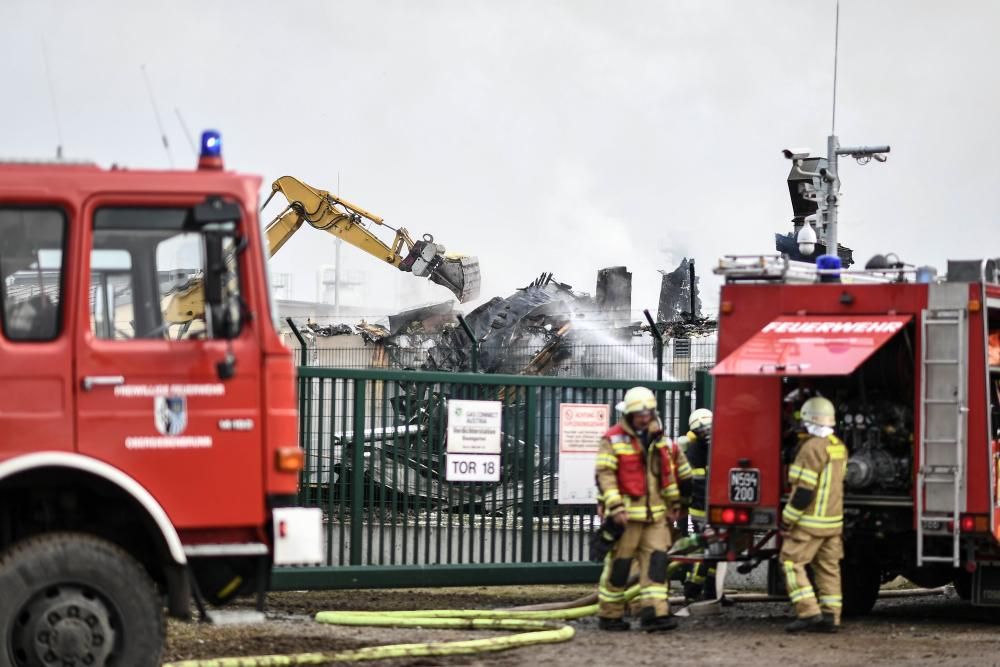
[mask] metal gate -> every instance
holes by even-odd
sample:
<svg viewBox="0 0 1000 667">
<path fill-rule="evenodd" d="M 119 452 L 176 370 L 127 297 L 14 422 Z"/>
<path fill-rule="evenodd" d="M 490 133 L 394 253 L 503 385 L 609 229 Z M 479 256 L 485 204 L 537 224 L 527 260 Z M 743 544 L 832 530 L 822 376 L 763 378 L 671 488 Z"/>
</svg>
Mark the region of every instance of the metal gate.
<svg viewBox="0 0 1000 667">
<path fill-rule="evenodd" d="M 299 497 L 300 504 L 324 509 L 326 561 L 321 567 L 275 568 L 272 585 L 278 590 L 379 587 L 551 583 L 596 581 L 599 565 L 587 561 L 587 539 L 596 521 L 594 505 L 560 505 L 557 498 L 560 403 L 605 404 L 613 408 L 627 389 L 639 383 L 655 391 L 668 435 L 676 435 L 679 424 L 685 424 L 691 407 L 692 385 L 686 382 L 631 381 L 404 371 L 309 368 L 299 369 L 300 437 L 306 456 Z M 501 401 L 501 479 L 495 483 L 450 483 L 445 480 L 445 441 L 448 398 Z"/>
</svg>

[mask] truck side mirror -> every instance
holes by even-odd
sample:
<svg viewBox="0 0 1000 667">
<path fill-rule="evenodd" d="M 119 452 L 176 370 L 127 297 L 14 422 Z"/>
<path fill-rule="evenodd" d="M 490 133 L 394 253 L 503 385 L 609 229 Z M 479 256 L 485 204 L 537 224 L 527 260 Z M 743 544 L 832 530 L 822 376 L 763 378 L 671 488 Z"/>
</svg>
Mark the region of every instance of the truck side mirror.
<svg viewBox="0 0 1000 667">
<path fill-rule="evenodd" d="M 210 323 L 212 334 L 216 338 L 231 339 L 238 337 L 242 329 L 242 306 L 237 290 L 226 289 L 228 285 L 238 280 L 238 276 L 231 270 L 232 260 L 231 254 L 238 252 L 238 243 L 224 243 L 228 239 L 233 239 L 233 232 L 228 230 L 222 231 L 210 230 L 205 233 L 206 264 L 204 280 L 205 290 L 206 312 L 211 319 Z M 226 246 L 237 246 L 237 249 L 227 250 Z"/>
<path fill-rule="evenodd" d="M 191 219 L 196 226 L 205 226 L 214 223 L 232 223 L 242 218 L 240 208 L 237 204 L 225 201 L 220 196 L 208 196 L 204 202 L 195 206 L 192 211 Z"/>
</svg>

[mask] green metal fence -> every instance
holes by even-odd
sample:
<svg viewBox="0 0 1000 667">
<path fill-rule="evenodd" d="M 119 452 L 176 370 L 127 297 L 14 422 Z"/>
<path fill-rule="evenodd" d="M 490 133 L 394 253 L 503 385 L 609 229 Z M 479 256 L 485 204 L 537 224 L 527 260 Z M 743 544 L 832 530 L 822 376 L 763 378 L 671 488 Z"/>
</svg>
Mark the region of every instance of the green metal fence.
<svg viewBox="0 0 1000 667">
<path fill-rule="evenodd" d="M 560 403 L 605 404 L 614 420 L 614 406 L 636 381 L 379 370 L 350 370 L 306 367 L 299 370 L 301 443 L 307 455 L 301 481 L 300 504 L 324 509 L 326 555 L 322 566 L 275 569 L 272 586 L 278 590 L 431 585 L 580 582 L 597 580 L 598 565 L 587 561 L 587 539 L 596 524 L 594 505 L 560 505 L 557 499 Z M 448 399 L 501 401 L 501 479 L 494 483 L 450 483 L 445 480 L 445 436 Z M 675 435 L 691 410 L 691 383 L 640 381 L 656 392 L 668 434 Z"/>
</svg>

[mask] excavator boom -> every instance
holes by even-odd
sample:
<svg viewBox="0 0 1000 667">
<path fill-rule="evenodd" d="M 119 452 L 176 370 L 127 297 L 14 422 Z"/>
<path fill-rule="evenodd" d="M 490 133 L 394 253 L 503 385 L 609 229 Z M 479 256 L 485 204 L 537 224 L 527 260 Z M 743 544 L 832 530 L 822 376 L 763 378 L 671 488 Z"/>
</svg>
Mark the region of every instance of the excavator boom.
<svg viewBox="0 0 1000 667">
<path fill-rule="evenodd" d="M 290 176 L 283 176 L 272 183 L 272 196 L 280 191 L 289 203 L 288 207 L 267 226 L 266 233 L 272 257 L 304 223 L 330 233 L 379 259 L 400 269 L 428 279 L 447 288 L 463 303 L 478 297 L 480 288 L 479 264 L 476 257 L 447 253 L 443 245 L 435 243 L 432 236 L 427 235 L 415 242 L 404 227 L 395 229 L 386 224 L 382 218 L 328 192 L 314 188 Z M 373 226 L 384 226 L 396 233 L 390 246 L 369 230 Z"/>
</svg>

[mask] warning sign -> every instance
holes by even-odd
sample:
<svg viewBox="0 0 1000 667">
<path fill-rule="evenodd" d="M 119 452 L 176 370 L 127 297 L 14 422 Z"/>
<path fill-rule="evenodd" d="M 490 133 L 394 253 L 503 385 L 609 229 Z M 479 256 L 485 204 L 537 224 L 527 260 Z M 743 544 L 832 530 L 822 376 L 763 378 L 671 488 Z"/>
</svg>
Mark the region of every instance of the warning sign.
<svg viewBox="0 0 1000 667">
<path fill-rule="evenodd" d="M 501 454 L 501 419 L 502 403 L 498 401 L 478 401 L 449 399 L 448 404 L 447 453 L 484 454 Z"/>
<path fill-rule="evenodd" d="M 600 439 L 609 427 L 609 409 L 607 405 L 580 404 L 569 404 L 565 403 L 560 405 L 560 453 L 597 453 Z"/>
<path fill-rule="evenodd" d="M 609 427 L 609 406 L 589 404 L 560 404 L 559 457 L 559 477 L 558 500 L 559 504 L 595 504 L 597 493 L 594 477 L 596 458 L 600 440 Z"/>
</svg>

